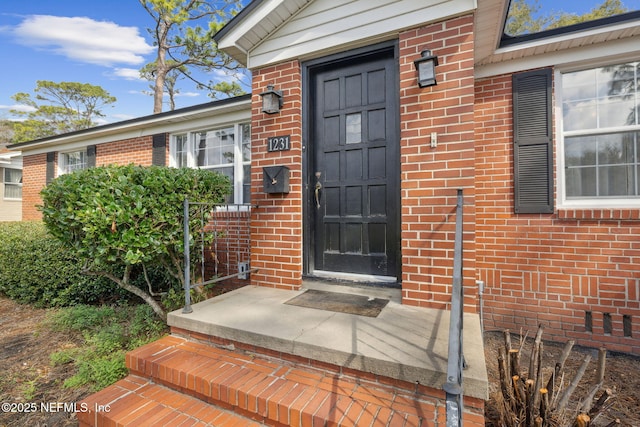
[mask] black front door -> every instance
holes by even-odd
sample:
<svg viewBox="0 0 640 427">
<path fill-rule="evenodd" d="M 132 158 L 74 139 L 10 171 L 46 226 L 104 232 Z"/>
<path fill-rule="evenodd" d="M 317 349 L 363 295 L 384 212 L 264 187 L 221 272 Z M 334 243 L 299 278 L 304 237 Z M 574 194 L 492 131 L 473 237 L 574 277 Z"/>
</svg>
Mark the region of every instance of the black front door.
<svg viewBox="0 0 640 427">
<path fill-rule="evenodd" d="M 311 226 L 314 270 L 388 276 L 396 277 L 399 254 L 399 182 L 398 103 L 396 65 L 392 48 L 320 68 L 310 73 L 312 94 L 310 101 L 312 109 L 310 137 L 312 158 L 309 164 L 308 186 L 313 222 Z"/>
</svg>

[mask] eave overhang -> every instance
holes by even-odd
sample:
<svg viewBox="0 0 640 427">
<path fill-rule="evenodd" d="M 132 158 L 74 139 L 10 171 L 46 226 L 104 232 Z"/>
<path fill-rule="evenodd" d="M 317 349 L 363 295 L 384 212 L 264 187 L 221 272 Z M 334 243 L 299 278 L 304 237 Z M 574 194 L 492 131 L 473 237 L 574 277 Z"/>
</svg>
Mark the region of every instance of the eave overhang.
<svg viewBox="0 0 640 427">
<path fill-rule="evenodd" d="M 503 37 L 504 20 L 508 9 L 509 0 L 486 0 L 479 3 L 476 20 L 475 76 L 479 78 L 528 69 L 547 66 L 567 64 L 589 60 L 601 56 L 610 60 L 632 56 L 640 53 L 640 12 L 634 12 L 552 30 L 545 31 L 535 34 L 516 37 Z"/>
<path fill-rule="evenodd" d="M 148 129 L 161 129 L 177 123 L 196 120 L 203 118 L 240 111 L 250 111 L 251 93 L 240 96 L 211 102 L 175 110 L 142 117 L 63 134 L 15 144 L 6 147 L 11 150 L 20 150 L 24 153 L 43 148 L 94 140 L 107 138 L 128 133 L 136 132 L 141 135 Z"/>
<path fill-rule="evenodd" d="M 248 66 L 248 55 L 251 49 L 280 27 L 313 0 L 253 0 L 213 37 L 217 44 L 219 49 L 225 52 L 238 62 L 244 66 Z"/>
</svg>

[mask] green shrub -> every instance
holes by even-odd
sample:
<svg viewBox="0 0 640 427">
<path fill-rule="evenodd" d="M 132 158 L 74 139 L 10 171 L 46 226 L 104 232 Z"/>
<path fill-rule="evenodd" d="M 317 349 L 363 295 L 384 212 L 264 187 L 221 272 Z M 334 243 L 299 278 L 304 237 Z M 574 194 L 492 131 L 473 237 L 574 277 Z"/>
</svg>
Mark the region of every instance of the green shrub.
<svg viewBox="0 0 640 427">
<path fill-rule="evenodd" d="M 155 298 L 156 290 L 147 291 L 147 287 L 136 285 L 132 281 L 134 270 L 164 266 L 168 275 L 182 281 L 184 232 L 183 203 L 185 199 L 211 204 L 221 203 L 230 192 L 231 184 L 227 177 L 217 172 L 189 168 L 145 167 L 131 164 L 123 166 L 114 165 L 95 167 L 57 177 L 41 191 L 43 220 L 51 234 L 64 243 L 66 248 L 85 262 L 91 274 L 110 278 L 121 287 L 143 299 L 162 318 L 166 318 L 166 311 Z M 204 227 L 208 218 L 205 214 L 204 223 L 197 216 L 190 219 L 193 245 L 200 226 Z M 213 234 L 207 233 L 206 239 L 213 239 Z M 149 281 L 148 288 L 155 286 Z"/>
<path fill-rule="evenodd" d="M 50 236 L 42 223 L 36 222 L 10 222 L 0 224 L 0 293 L 21 303 L 28 303 L 38 307 L 49 307 L 110 302 L 129 297 L 127 293 L 121 290 L 107 278 L 85 276 L 81 271 L 82 265 L 58 240 Z"/>
<path fill-rule="evenodd" d="M 176 289 L 175 287 L 170 289 L 167 293 L 162 296 L 161 301 L 167 312 L 169 312 L 183 308 L 185 305 L 185 293 L 184 289 Z M 190 289 L 190 298 L 192 305 L 202 301 L 206 299 L 208 294 L 204 291 L 200 291 L 200 292 L 195 289 Z"/>
<path fill-rule="evenodd" d="M 60 307 L 81 304 L 99 304 L 133 300 L 133 296 L 107 278 L 99 276 L 90 276 L 82 273 L 82 264 L 60 241 L 49 234 L 42 222 L 8 222 L 0 224 L 0 294 L 22 303 L 27 303 L 39 307 Z M 168 274 L 164 268 L 159 266 L 149 266 L 146 273 L 154 286 L 154 292 L 180 286 L 179 282 Z M 131 284 L 146 289 L 144 274 L 140 265 L 132 270 Z"/>
</svg>

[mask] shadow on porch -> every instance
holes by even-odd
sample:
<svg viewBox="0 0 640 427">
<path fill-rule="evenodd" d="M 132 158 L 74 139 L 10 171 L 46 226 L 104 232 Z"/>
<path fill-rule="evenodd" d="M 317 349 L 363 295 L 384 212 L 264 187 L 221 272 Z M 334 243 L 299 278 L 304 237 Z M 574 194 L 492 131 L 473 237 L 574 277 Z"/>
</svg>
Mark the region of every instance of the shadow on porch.
<svg viewBox="0 0 640 427">
<path fill-rule="evenodd" d="M 187 314 L 177 311 L 169 314 L 168 322 L 174 332 L 188 334 L 195 337 L 217 337 L 241 347 L 252 346 L 258 351 L 263 349 L 339 366 L 440 389 L 446 381 L 449 325 L 449 311 L 405 306 L 399 303 L 399 290 L 382 288 L 365 289 L 332 285 L 325 287 L 333 291 L 351 292 L 391 300 L 376 318 L 293 306 L 284 303 L 311 288 L 325 288 L 321 285 L 306 283 L 301 291 L 289 291 L 262 287 L 248 286 L 193 306 L 193 313 Z M 487 380 L 482 337 L 478 314 L 465 314 L 463 347 L 468 368 L 464 372 L 464 395 L 483 399 L 487 398 Z"/>
<path fill-rule="evenodd" d="M 133 351 L 126 357 L 130 374 L 128 378 L 85 400 L 90 408 L 108 403 L 110 413 L 95 411 L 79 415 L 80 425 L 128 425 L 137 425 L 150 419 L 172 425 L 176 419 L 193 420 L 195 425 L 247 425 L 305 426 L 322 425 L 390 425 L 445 425 L 445 394 L 441 389 L 446 381 L 449 325 L 449 312 L 401 305 L 399 289 L 324 285 L 307 281 L 301 291 L 293 291 L 247 286 L 194 305 L 192 313 L 184 314 L 181 310 L 169 313 L 168 322 L 172 329 L 172 336 Z M 488 386 L 479 316 L 465 313 L 463 344 L 468 367 L 464 372 L 465 425 L 484 425 L 483 402 L 487 397 Z M 284 304 L 310 288 L 358 294 L 390 300 L 376 318 Z"/>
</svg>

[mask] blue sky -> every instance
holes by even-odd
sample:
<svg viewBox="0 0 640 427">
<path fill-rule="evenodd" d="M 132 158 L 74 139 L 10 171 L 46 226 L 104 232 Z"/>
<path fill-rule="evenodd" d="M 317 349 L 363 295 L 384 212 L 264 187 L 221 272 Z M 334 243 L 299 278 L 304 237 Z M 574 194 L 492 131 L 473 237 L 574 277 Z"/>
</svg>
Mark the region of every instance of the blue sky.
<svg viewBox="0 0 640 427">
<path fill-rule="evenodd" d="M 605 0 L 539 0 L 539 4 L 543 6 L 543 8 L 549 8 L 558 11 L 562 11 L 578 13 L 583 13 L 592 9 L 596 6 L 602 4 Z M 621 0 L 623 5 L 630 9 L 638 9 L 640 5 L 640 0 Z"/>
<path fill-rule="evenodd" d="M 11 119 L 8 109 L 16 106 L 11 96 L 19 92 L 32 93 L 38 80 L 78 82 L 101 86 L 117 99 L 116 103 L 103 109 L 107 116 L 102 123 L 110 123 L 151 114 L 154 106 L 152 97 L 142 92 L 149 91 L 149 82 L 138 79 L 138 69 L 155 58 L 154 48 L 146 29 L 153 26 L 154 22 L 137 0 L 0 0 L 0 50 L 3 64 L 0 68 L 0 119 Z M 181 83 L 180 94 L 176 99 L 177 108 L 185 107 L 211 101 L 206 92 L 197 90 L 193 84 Z M 219 75 L 218 79 L 230 80 L 229 76 Z"/>
<path fill-rule="evenodd" d="M 598 5 L 602 4 L 606 0 L 539 0 L 538 2 L 541 7 L 541 12 L 545 10 L 550 11 L 555 11 L 557 12 L 562 11 L 571 13 L 582 14 L 589 11 Z M 627 8 L 631 10 L 640 10 L 640 0 L 621 0 L 621 3 Z"/>
</svg>

